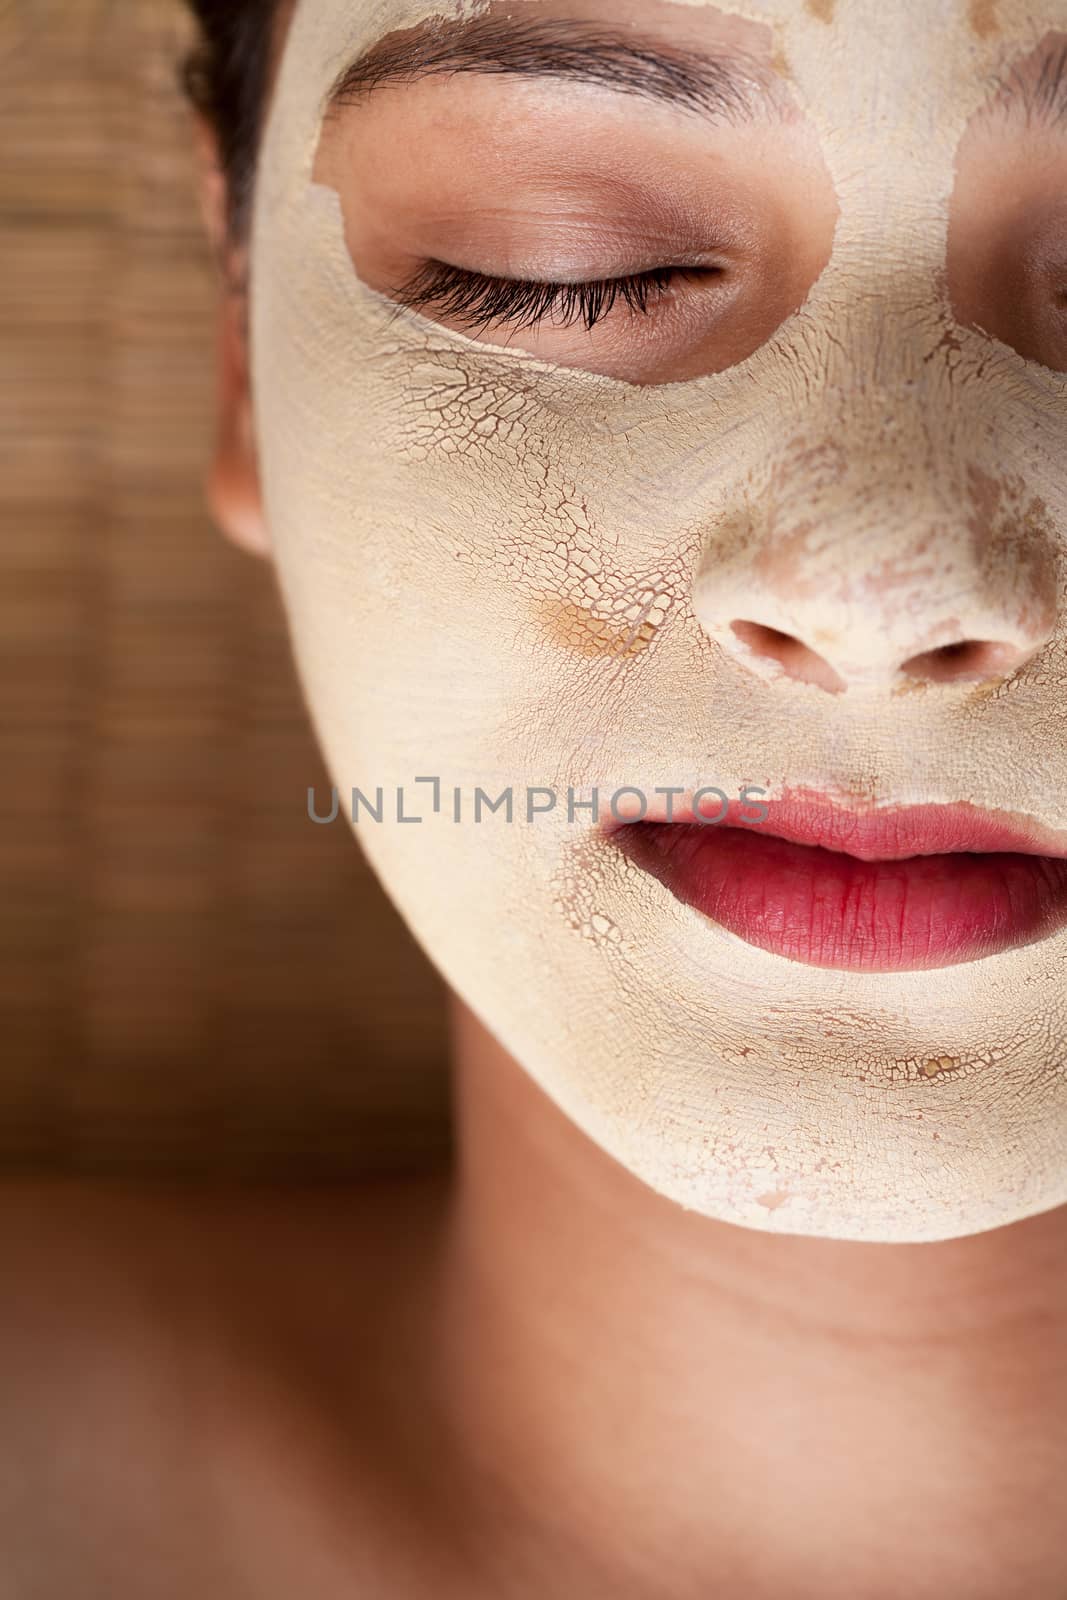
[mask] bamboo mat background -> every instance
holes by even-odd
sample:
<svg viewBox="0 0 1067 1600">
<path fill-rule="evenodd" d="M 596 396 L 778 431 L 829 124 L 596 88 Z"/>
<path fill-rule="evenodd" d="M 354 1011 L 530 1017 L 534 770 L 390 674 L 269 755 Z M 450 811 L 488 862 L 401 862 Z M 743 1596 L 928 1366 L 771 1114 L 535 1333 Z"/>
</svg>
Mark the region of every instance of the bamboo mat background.
<svg viewBox="0 0 1067 1600">
<path fill-rule="evenodd" d="M 308 785 L 329 786 L 302 707 L 271 570 L 228 546 L 207 522 L 200 485 L 212 428 L 213 273 L 199 230 L 189 123 L 174 79 L 188 33 L 179 0 L 0 0 L 0 231 L 0 796 L 0 1169 L 327 1177 L 426 1164 L 448 1148 L 443 988 L 379 888 L 345 823 L 316 828 L 305 816 Z"/>
</svg>

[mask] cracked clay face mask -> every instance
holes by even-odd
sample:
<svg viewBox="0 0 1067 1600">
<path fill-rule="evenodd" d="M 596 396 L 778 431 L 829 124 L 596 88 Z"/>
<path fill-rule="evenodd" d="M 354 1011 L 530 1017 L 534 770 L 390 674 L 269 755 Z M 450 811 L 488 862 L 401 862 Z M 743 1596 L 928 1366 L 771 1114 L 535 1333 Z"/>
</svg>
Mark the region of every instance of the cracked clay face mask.
<svg viewBox="0 0 1067 1600">
<path fill-rule="evenodd" d="M 1064 0 L 744 0 L 721 8 L 689 0 L 431 6 L 427 0 L 299 0 L 265 140 L 254 222 L 252 294 L 255 407 L 267 516 L 305 694 L 346 816 L 357 789 L 358 835 L 376 872 L 441 974 L 568 1117 L 644 1182 L 683 1206 L 742 1226 L 851 1239 L 914 1242 L 977 1233 L 1067 1201 L 1067 927 L 1050 919 L 1015 943 L 1001 937 L 1026 895 L 1018 856 L 981 859 L 1000 887 L 972 903 L 978 946 L 932 963 L 912 944 L 867 965 L 816 959 L 818 906 L 757 938 L 685 901 L 598 825 L 611 796 L 709 788 L 793 806 L 814 795 L 890 828 L 914 806 L 1007 813 L 1051 842 L 1067 827 L 1067 689 L 1062 600 L 1067 511 L 1067 129 L 1059 99 L 1067 26 Z M 599 321 L 503 312 L 500 281 L 625 280 Z M 460 73 L 366 70 L 333 95 L 350 67 L 401 38 L 429 53 L 462 45 Z M 508 30 L 524 30 L 528 62 L 544 23 L 587 30 L 536 76 L 506 69 Z M 633 41 L 684 54 L 651 90 Z M 899 927 L 913 927 L 923 887 L 913 861 L 900 875 Z M 730 57 L 746 82 L 695 65 Z M 957 854 L 963 896 L 979 857 Z M 870 935 L 861 909 L 849 924 L 857 950 Z M 464 271 L 498 286 L 479 302 Z"/>
</svg>

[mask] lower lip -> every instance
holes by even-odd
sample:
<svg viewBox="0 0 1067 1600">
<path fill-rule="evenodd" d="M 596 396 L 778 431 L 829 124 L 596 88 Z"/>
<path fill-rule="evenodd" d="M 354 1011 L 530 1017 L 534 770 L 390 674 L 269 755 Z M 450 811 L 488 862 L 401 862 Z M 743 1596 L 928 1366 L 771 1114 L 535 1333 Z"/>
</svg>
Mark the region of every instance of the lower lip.
<svg viewBox="0 0 1067 1600">
<path fill-rule="evenodd" d="M 890 860 L 863 860 L 838 851 L 794 843 L 748 828 L 688 823 L 641 823 L 618 827 L 611 839 L 627 856 L 685 903 L 752 945 L 810 966 L 851 971 L 887 972 L 939 968 L 977 959 L 1046 937 L 1067 923 L 1067 859 L 1015 853 L 945 853 Z"/>
</svg>

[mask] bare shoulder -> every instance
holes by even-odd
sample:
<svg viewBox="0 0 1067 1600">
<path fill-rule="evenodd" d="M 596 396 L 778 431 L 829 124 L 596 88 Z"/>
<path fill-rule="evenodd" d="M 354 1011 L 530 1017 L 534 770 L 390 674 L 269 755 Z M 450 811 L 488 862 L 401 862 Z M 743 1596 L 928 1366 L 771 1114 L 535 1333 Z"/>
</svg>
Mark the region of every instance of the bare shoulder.
<svg viewBox="0 0 1067 1600">
<path fill-rule="evenodd" d="M 405 1454 L 395 1415 L 400 1371 L 411 1371 L 419 1289 L 448 1191 L 445 1174 L 301 1187 L 10 1179 L 0 1182 L 0 1267 L 6 1292 L 0 1330 L 0 1541 L 27 1594 L 67 1594 L 73 1571 L 85 1597 L 98 1592 L 85 1575 L 99 1571 L 99 1591 L 111 1596 L 200 1592 L 269 1595 L 285 1592 L 343 1592 L 342 1573 L 351 1577 L 351 1534 L 403 1514 L 378 1496 L 382 1459 Z M 143 1582 L 166 1551 L 174 1576 Z M 301 1525 L 301 1509 L 314 1541 L 291 1540 L 287 1531 Z"/>
</svg>

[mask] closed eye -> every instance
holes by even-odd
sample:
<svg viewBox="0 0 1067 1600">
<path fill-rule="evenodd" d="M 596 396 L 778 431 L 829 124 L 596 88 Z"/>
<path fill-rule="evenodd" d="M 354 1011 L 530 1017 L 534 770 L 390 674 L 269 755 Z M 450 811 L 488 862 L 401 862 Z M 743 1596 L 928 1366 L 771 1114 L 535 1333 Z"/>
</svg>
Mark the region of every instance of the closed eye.
<svg viewBox="0 0 1067 1600">
<path fill-rule="evenodd" d="M 621 302 L 634 315 L 649 315 L 668 297 L 672 284 L 680 278 L 707 279 L 723 275 L 721 266 L 664 266 L 623 277 L 583 282 L 556 283 L 487 276 L 441 262 L 427 261 L 406 283 L 392 292 L 392 298 L 411 309 L 430 308 L 475 330 L 498 324 L 518 330 L 536 328 L 550 318 L 556 326 L 567 327 L 582 323 L 589 331 Z"/>
</svg>

